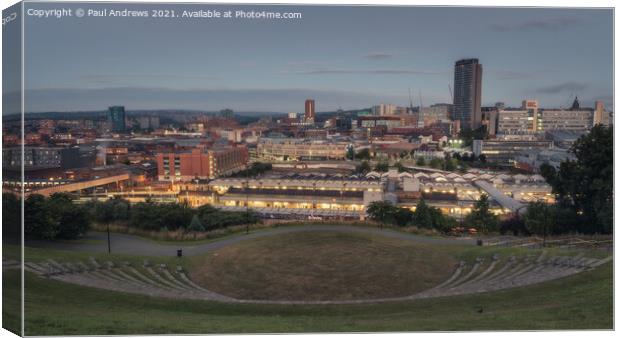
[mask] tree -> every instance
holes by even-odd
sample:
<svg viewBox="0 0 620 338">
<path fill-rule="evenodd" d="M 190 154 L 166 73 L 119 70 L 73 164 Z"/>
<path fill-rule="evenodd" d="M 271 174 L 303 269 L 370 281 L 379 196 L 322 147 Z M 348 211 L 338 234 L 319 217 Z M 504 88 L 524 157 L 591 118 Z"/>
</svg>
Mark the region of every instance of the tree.
<svg viewBox="0 0 620 338">
<path fill-rule="evenodd" d="M 51 220 L 51 226 L 54 230 L 55 234 L 55 238 L 68 239 L 74 239 L 86 233 L 89 228 L 91 219 L 88 212 L 84 207 L 73 203 L 73 198 L 71 195 L 63 193 L 55 193 L 48 198 L 45 203 L 45 208 L 49 213 Z"/>
<path fill-rule="evenodd" d="M 532 233 L 543 237 L 543 248 L 545 245 L 547 236 L 551 234 L 555 225 L 555 216 L 554 207 L 542 202 L 533 202 L 528 205 L 526 212 L 524 216 L 525 226 L 528 231 Z"/>
<path fill-rule="evenodd" d="M 194 215 L 187 229 L 188 231 L 199 232 L 205 231 L 205 229 L 201 222 L 199 217 L 196 215 Z"/>
<path fill-rule="evenodd" d="M 396 162 L 395 166 L 399 173 L 405 172 L 406 170 L 406 169 L 403 164 L 399 161 L 400 162 Z"/>
<path fill-rule="evenodd" d="M 410 209 L 406 208 L 404 208 L 396 207 L 395 214 L 394 212 L 393 219 L 394 221 L 397 226 L 401 227 L 406 226 L 412 223 L 413 215 L 414 214 Z"/>
<path fill-rule="evenodd" d="M 426 164 L 425 158 L 423 157 L 418 157 L 416 161 L 416 165 L 419 166 L 425 166 Z"/>
<path fill-rule="evenodd" d="M 46 200 L 44 196 L 37 194 L 31 194 L 26 198 L 24 206 L 24 233 L 26 237 L 46 239 L 54 239 L 57 234 L 57 228 L 46 204 Z"/>
<path fill-rule="evenodd" d="M 571 209 L 582 218 L 578 230 L 585 233 L 611 233 L 613 228 L 613 128 L 600 125 L 595 125 L 588 134 L 581 137 L 573 144 L 571 151 L 575 156 L 576 160 L 568 160 L 561 163 L 558 171 L 550 166 L 541 166 L 540 173 L 552 187 L 553 192 L 556 196 L 557 202 L 561 207 Z"/>
<path fill-rule="evenodd" d="M 380 222 L 381 228 L 383 228 L 384 223 L 394 223 L 394 216 L 398 208 L 388 201 L 375 201 L 370 203 L 367 209 L 367 213 L 371 219 Z"/>
<path fill-rule="evenodd" d="M 22 230 L 21 223 L 21 199 L 18 199 L 17 195 L 10 193 L 2 193 L 2 231 L 4 240 L 10 240 L 13 242 L 20 242 Z"/>
<path fill-rule="evenodd" d="M 365 149 L 361 149 L 355 156 L 357 159 L 364 160 L 370 160 L 370 152 L 368 148 L 363 148 Z"/>
<path fill-rule="evenodd" d="M 353 146 L 349 146 L 347 147 L 346 158 L 350 160 L 356 159 L 355 158 L 355 150 Z"/>
<path fill-rule="evenodd" d="M 372 169 L 367 161 L 363 161 L 358 165 L 357 165 L 355 169 L 355 173 L 361 174 L 365 174 L 369 172 Z"/>
<path fill-rule="evenodd" d="M 416 209 L 413 216 L 413 223 L 419 227 L 428 228 L 433 228 L 433 218 L 431 208 L 426 203 L 424 199 L 421 199 L 416 206 Z"/>
<path fill-rule="evenodd" d="M 525 225 L 524 219 L 518 216 L 514 216 L 506 219 L 500 222 L 499 227 L 499 232 L 503 235 L 507 233 L 511 233 L 515 236 L 522 235 L 528 235 L 530 234 Z"/>
<path fill-rule="evenodd" d="M 444 165 L 444 170 L 449 171 L 453 171 L 457 169 L 458 162 L 457 160 L 453 158 L 448 158 L 450 159 L 445 160 Z"/>
<path fill-rule="evenodd" d="M 437 169 L 441 169 L 443 166 L 443 162 L 441 159 L 437 158 L 432 158 L 430 162 L 430 167 Z"/>
<path fill-rule="evenodd" d="M 490 212 L 490 207 L 487 194 L 482 194 L 479 199 L 475 204 L 470 214 L 466 215 L 465 222 L 470 226 L 475 228 L 479 230 L 483 233 L 487 233 L 493 231 L 497 228 L 498 221 L 498 217 Z"/>
<path fill-rule="evenodd" d="M 389 166 L 388 162 L 385 161 L 381 161 L 377 163 L 374 169 L 375 171 L 380 172 L 387 172 L 389 168 Z"/>
</svg>

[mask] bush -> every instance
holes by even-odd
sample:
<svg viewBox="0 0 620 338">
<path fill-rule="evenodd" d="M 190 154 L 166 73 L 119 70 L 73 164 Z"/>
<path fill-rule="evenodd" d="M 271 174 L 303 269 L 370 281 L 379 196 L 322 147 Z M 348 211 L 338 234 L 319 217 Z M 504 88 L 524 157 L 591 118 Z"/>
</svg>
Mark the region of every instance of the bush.
<svg viewBox="0 0 620 338">
<path fill-rule="evenodd" d="M 188 231 L 199 232 L 205 231 L 205 229 L 202 223 L 197 215 L 192 216 L 192 220 L 188 228 L 187 229 Z"/>
<path fill-rule="evenodd" d="M 530 235 L 530 232 L 526 229 L 525 223 L 523 219 L 517 216 L 513 216 L 504 220 L 500 222 L 499 226 L 499 230 L 500 234 L 504 235 L 511 232 L 514 236 L 523 235 Z"/>
<path fill-rule="evenodd" d="M 34 194 L 27 197 L 24 207 L 25 207 L 24 232 L 26 236 L 31 238 L 52 239 L 74 239 L 79 237 L 88 231 L 91 218 L 89 213 L 85 207 L 73 203 L 73 199 L 70 195 L 62 193 L 58 193 L 46 198 L 41 195 Z"/>
</svg>

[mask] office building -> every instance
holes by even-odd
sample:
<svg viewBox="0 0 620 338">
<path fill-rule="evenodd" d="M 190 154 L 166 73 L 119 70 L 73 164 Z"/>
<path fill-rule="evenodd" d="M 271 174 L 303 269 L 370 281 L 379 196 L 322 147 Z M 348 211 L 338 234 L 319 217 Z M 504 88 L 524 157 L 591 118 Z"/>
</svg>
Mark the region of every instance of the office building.
<svg viewBox="0 0 620 338">
<path fill-rule="evenodd" d="M 382 103 L 380 104 L 372 107 L 372 111 L 373 115 L 383 116 L 390 115 L 394 115 L 396 114 L 397 106 L 392 104 L 384 104 Z"/>
<path fill-rule="evenodd" d="M 310 160 L 344 160 L 346 155 L 346 150 L 350 143 L 342 141 L 314 140 L 295 138 L 261 138 L 257 145 L 257 158 L 269 161 L 287 161 Z"/>
<path fill-rule="evenodd" d="M 80 159 L 80 153 L 78 148 L 74 147 L 69 148 L 51 147 L 33 147 L 27 146 L 23 148 L 24 160 L 23 166 L 25 171 L 34 170 L 59 168 L 66 169 L 80 167 L 82 163 Z M 22 147 L 13 147 L 11 148 L 4 148 L 2 152 L 3 160 L 3 168 L 14 170 L 20 170 L 22 165 Z"/>
<path fill-rule="evenodd" d="M 563 130 L 586 131 L 590 129 L 593 125 L 594 110 L 588 109 L 574 109 L 569 110 L 557 109 L 541 109 L 538 114 L 539 120 L 537 123 L 537 131 L 542 132 L 550 130 Z"/>
<path fill-rule="evenodd" d="M 603 102 L 601 101 L 596 101 L 595 104 L 593 121 L 593 125 L 600 124 L 608 126 L 612 123 L 612 121 L 610 113 L 606 110 Z"/>
<path fill-rule="evenodd" d="M 475 155 L 477 156 L 484 155 L 487 161 L 509 166 L 514 166 L 516 157 L 526 152 L 538 149 L 542 150 L 551 148 L 553 141 L 533 139 L 531 140 L 518 139 L 520 140 L 502 139 L 497 139 L 495 140 L 474 140 L 472 148 Z"/>
<path fill-rule="evenodd" d="M 459 120 L 461 128 L 468 128 L 475 129 L 481 126 L 482 122 L 481 111 L 482 66 L 477 59 L 465 59 L 456 61 L 454 75 L 454 89 L 453 120 Z"/>
<path fill-rule="evenodd" d="M 125 108 L 122 106 L 113 106 L 109 107 L 108 114 L 108 119 L 110 130 L 114 132 L 125 132 L 126 128 L 126 117 Z"/>
<path fill-rule="evenodd" d="M 159 128 L 160 124 L 160 121 L 159 116 L 141 116 L 136 118 L 136 121 L 141 129 L 145 130 L 148 129 L 155 129 Z"/>
<path fill-rule="evenodd" d="M 245 169 L 248 161 L 248 152 L 246 147 L 242 146 L 235 147 L 227 147 L 208 149 L 201 147 L 197 147 L 193 149 L 162 153 L 156 155 L 158 174 L 159 181 L 190 181 L 196 179 L 212 179 L 239 171 Z"/>
<path fill-rule="evenodd" d="M 435 104 L 428 107 L 423 107 L 419 108 L 418 127 L 424 127 L 429 126 L 438 122 L 449 121 L 452 105 L 443 103 L 438 103 L 440 104 Z"/>
<path fill-rule="evenodd" d="M 314 121 L 315 117 L 315 101 L 312 99 L 307 99 L 305 102 L 305 113 L 304 117 L 306 121 Z"/>
</svg>

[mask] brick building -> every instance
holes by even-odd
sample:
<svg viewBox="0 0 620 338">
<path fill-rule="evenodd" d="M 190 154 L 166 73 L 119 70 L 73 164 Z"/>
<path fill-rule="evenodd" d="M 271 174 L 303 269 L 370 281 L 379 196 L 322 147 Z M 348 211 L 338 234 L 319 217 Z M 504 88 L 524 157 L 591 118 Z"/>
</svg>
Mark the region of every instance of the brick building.
<svg viewBox="0 0 620 338">
<path fill-rule="evenodd" d="M 238 146 L 234 147 L 228 147 L 207 149 L 202 147 L 178 151 L 162 153 L 158 153 L 156 157 L 157 163 L 158 179 L 161 181 L 189 181 L 196 178 L 201 179 L 211 179 L 215 178 L 245 169 L 248 161 L 248 152 L 246 146 Z"/>
</svg>

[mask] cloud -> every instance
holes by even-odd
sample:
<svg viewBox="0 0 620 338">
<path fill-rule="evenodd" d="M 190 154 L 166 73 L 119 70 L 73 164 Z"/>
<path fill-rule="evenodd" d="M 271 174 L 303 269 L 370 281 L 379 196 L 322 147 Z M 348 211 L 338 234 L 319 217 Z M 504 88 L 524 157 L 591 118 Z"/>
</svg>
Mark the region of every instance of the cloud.
<svg viewBox="0 0 620 338">
<path fill-rule="evenodd" d="M 376 53 L 370 53 L 364 56 L 366 58 L 374 60 L 378 60 L 387 59 L 395 56 L 391 53 L 384 53 L 378 52 Z"/>
<path fill-rule="evenodd" d="M 212 80 L 216 80 L 219 78 L 212 76 L 193 75 L 171 74 L 89 74 L 78 77 L 79 79 L 92 84 L 112 86 L 119 86 L 126 85 L 127 83 L 132 81 L 143 82 L 179 80 L 195 80 L 199 81 Z"/>
<path fill-rule="evenodd" d="M 535 19 L 518 22 L 511 22 L 495 23 L 488 25 L 492 30 L 500 32 L 519 31 L 530 31 L 534 30 L 545 31 L 554 31 L 584 25 L 582 20 L 572 17 L 554 17 L 556 18 L 542 19 Z"/>
<path fill-rule="evenodd" d="M 336 74 L 364 74 L 387 75 L 439 75 L 446 74 L 446 72 L 430 71 L 425 71 L 406 69 L 317 69 L 313 70 L 285 71 L 282 73 L 305 75 L 313 75 Z"/>
<path fill-rule="evenodd" d="M 236 111 L 249 112 L 277 112 L 302 111 L 305 100 L 310 97 L 316 99 L 317 111 L 324 111 L 335 110 L 341 107 L 345 109 L 369 107 L 380 102 L 405 103 L 407 98 L 390 95 L 332 89 L 319 90 L 310 88 L 282 88 L 260 89 L 249 88 L 229 89 L 219 88 L 197 89 L 177 89 L 154 87 L 111 87 L 95 89 L 74 88 L 54 89 L 31 89 L 26 91 L 26 112 L 72 111 L 95 111 L 102 110 L 111 105 L 124 105 L 128 110 L 143 109 L 186 109 L 212 111 L 228 107 Z"/>
<path fill-rule="evenodd" d="M 535 77 L 535 74 L 526 72 L 516 71 L 504 69 L 501 69 L 497 70 L 490 70 L 489 73 L 493 75 L 499 80 L 511 80 L 530 79 Z"/>
<path fill-rule="evenodd" d="M 548 94 L 556 94 L 564 92 L 569 92 L 573 93 L 585 90 L 589 86 L 585 83 L 569 82 L 565 82 L 558 84 L 539 88 L 537 91 L 541 93 Z"/>
</svg>

